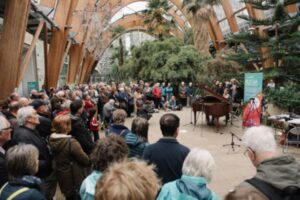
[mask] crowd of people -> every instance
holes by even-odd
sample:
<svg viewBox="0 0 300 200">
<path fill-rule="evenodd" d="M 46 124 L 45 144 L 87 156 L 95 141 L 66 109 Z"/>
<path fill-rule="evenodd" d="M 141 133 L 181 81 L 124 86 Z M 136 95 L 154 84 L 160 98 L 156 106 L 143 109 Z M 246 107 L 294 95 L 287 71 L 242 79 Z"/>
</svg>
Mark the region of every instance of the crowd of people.
<svg viewBox="0 0 300 200">
<path fill-rule="evenodd" d="M 239 83 L 236 79 L 233 78 L 229 81 L 225 81 L 224 83 L 220 81 L 216 80 L 213 81 L 213 87 L 212 89 L 218 94 L 229 100 L 233 103 L 237 103 L 238 104 L 242 103 L 243 95 L 243 91 Z"/>
<path fill-rule="evenodd" d="M 176 140 L 179 133 L 180 119 L 176 114 L 167 112 L 160 118 L 159 125 L 163 137 L 153 144 L 149 144 L 148 137 L 148 131 L 149 127 L 148 118 L 141 114 L 143 110 L 147 110 L 146 115 L 152 109 L 175 109 L 168 106 L 176 95 L 170 83 L 164 84 L 155 83 L 152 89 L 148 83 L 142 82 L 128 86 L 124 84 L 112 85 L 99 84 L 78 86 L 72 90 L 68 87 L 42 92 L 32 91 L 30 98 L 21 97 L 13 92 L 5 104 L 1 103 L 0 126 L 0 199 L 53 199 L 56 193 L 57 184 L 66 199 L 74 200 L 107 199 L 149 200 L 156 199 L 219 199 L 218 195 L 206 186 L 212 179 L 215 163 L 214 159 L 208 150 L 196 148 L 191 150 Z M 276 144 L 272 130 L 263 126 L 248 129 L 244 135 L 243 140 L 249 157 L 258 172 L 254 179 L 244 182 L 226 196 L 226 199 L 271 199 L 269 195 L 278 194 L 274 192 L 269 194 L 256 185 L 257 179 L 278 190 L 285 191 L 281 195 L 299 195 L 300 179 L 299 174 L 300 166 L 292 156 L 286 155 L 282 156 L 276 153 Z M 183 81 L 178 89 L 178 98 L 181 105 L 190 105 L 194 90 L 191 82 L 187 87 Z M 133 119 L 130 129 L 124 125 L 125 119 L 131 116 L 134 111 L 137 116 Z M 99 138 L 99 132 L 102 122 L 105 130 L 105 136 Z"/>
</svg>

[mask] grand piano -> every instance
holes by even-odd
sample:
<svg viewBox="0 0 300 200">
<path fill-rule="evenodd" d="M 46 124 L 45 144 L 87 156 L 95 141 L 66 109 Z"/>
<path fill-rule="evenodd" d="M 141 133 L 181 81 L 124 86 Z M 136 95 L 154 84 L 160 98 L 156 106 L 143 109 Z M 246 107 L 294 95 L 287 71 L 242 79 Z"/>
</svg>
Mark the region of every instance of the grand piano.
<svg viewBox="0 0 300 200">
<path fill-rule="evenodd" d="M 199 98 L 192 103 L 192 107 L 194 114 L 194 124 L 196 124 L 197 120 L 197 112 L 203 111 L 206 115 L 206 119 L 208 124 L 213 123 L 214 119 L 216 120 L 216 124 L 217 130 L 219 127 L 219 118 L 223 116 L 227 116 L 226 119 L 226 125 L 227 123 L 229 114 L 232 110 L 231 105 L 229 100 L 218 94 L 212 90 L 207 86 L 200 83 L 199 88 L 204 89 L 207 93 L 211 94 L 210 95 L 202 97 Z M 210 122 L 210 115 L 212 118 L 212 122 Z"/>
</svg>

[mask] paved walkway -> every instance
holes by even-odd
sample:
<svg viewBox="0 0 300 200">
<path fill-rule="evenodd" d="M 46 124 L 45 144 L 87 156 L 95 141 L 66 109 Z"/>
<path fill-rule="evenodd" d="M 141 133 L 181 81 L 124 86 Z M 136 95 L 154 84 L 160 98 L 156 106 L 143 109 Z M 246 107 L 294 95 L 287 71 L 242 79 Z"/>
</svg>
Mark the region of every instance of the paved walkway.
<svg viewBox="0 0 300 200">
<path fill-rule="evenodd" d="M 221 127 L 219 133 L 212 127 L 207 126 L 205 122 L 205 116 L 200 114 L 196 126 L 190 124 L 191 120 L 191 109 L 185 108 L 181 111 L 172 112 L 180 117 L 180 133 L 177 140 L 190 148 L 197 147 L 206 149 L 211 152 L 216 162 L 217 167 L 216 168 L 213 175 L 212 181 L 208 186 L 222 199 L 228 192 L 245 179 L 250 178 L 255 174 L 255 168 L 247 157 L 243 155 L 244 151 L 243 147 L 237 147 L 234 152 L 230 147 L 223 147 L 223 145 L 231 143 L 231 131 L 240 137 L 243 135 L 243 131 L 240 120 L 235 120 L 232 125 L 225 126 L 223 121 L 224 119 L 220 119 Z M 161 137 L 162 137 L 159 125 L 159 118 L 167 112 L 161 111 L 159 113 L 155 113 L 149 121 L 150 125 L 149 130 L 149 142 L 152 143 L 156 142 Z M 300 158 L 300 149 L 289 149 L 290 153 L 297 152 L 297 158 Z M 126 125 L 129 129 L 133 118 L 126 118 Z M 57 192 L 56 199 L 60 200 L 64 199 L 58 190 Z M 241 142 L 234 138 L 234 143 L 240 144 Z M 99 134 L 104 138 L 104 133 L 102 132 Z M 282 151 L 280 146 L 277 151 Z"/>
<path fill-rule="evenodd" d="M 224 119 L 220 119 L 221 127 L 219 133 L 217 133 L 214 127 L 207 126 L 205 122 L 205 116 L 200 114 L 198 121 L 196 126 L 190 124 L 191 120 L 191 111 L 189 108 L 185 108 L 181 111 L 176 111 L 172 112 L 180 117 L 180 133 L 178 139 L 179 142 L 191 148 L 196 147 L 204 148 L 211 152 L 216 162 L 217 167 L 214 172 L 212 181 L 208 186 L 213 190 L 222 198 L 225 196 L 228 191 L 245 179 L 250 178 L 255 174 L 255 169 L 251 162 L 247 157 L 243 155 L 245 149 L 237 147 L 234 152 L 230 147 L 223 147 L 224 144 L 231 143 L 231 131 L 240 137 L 243 135 L 243 131 L 240 120 L 235 120 L 232 125 L 225 126 Z M 159 127 L 159 118 L 167 112 L 161 111 L 157 113 L 149 120 L 150 125 L 149 130 L 149 142 L 154 143 L 162 136 Z M 129 118 L 126 121 L 127 128 L 131 128 L 131 122 L 133 118 Z M 240 144 L 241 143 L 234 137 L 234 143 Z M 281 151 L 281 147 L 277 150 Z"/>
</svg>

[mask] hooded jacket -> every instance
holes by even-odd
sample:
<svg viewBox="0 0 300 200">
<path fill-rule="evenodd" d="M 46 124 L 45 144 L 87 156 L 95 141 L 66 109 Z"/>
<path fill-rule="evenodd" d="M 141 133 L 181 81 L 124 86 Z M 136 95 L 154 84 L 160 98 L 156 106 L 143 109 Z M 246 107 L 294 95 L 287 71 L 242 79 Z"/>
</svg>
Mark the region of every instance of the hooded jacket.
<svg viewBox="0 0 300 200">
<path fill-rule="evenodd" d="M 78 191 L 82 182 L 86 176 L 86 170 L 85 168 L 89 166 L 89 158 L 83 150 L 80 145 L 78 141 L 69 135 L 52 133 L 50 137 L 49 143 L 54 156 L 54 162 L 55 160 L 57 178 L 59 183 L 60 188 L 62 192 L 66 197 L 71 196 L 75 189 Z"/>
<path fill-rule="evenodd" d="M 26 187 L 28 190 L 23 192 L 19 194 L 14 198 L 12 199 L 17 200 L 46 200 L 45 196 L 40 192 L 40 188 L 39 185 L 41 184 L 41 180 L 39 178 L 32 176 L 24 176 L 22 177 L 9 182 L 7 185 L 3 186 L 3 189 L 0 195 L 0 200 L 5 200 L 11 196 L 12 194 L 21 189 Z"/>
<path fill-rule="evenodd" d="M 145 147 L 149 144 L 147 142 L 143 141 L 144 140 L 136 135 L 136 134 L 130 132 L 125 136 L 125 140 L 127 145 L 129 149 L 129 153 L 128 157 L 142 157 Z"/>
<path fill-rule="evenodd" d="M 166 184 L 163 186 L 157 198 L 157 200 L 206 200 L 218 200 L 218 198 L 211 190 L 206 187 L 207 182 L 205 178 L 201 177 L 195 177 L 184 175 L 183 174 L 181 178 Z"/>
<path fill-rule="evenodd" d="M 255 177 L 264 181 L 268 183 L 281 190 L 289 186 L 293 186 L 300 187 L 300 164 L 291 156 L 287 155 L 285 156 L 281 156 L 269 159 L 262 162 L 257 166 L 257 172 Z M 253 186 L 247 182 L 243 182 L 237 186 L 233 192 L 229 195 L 239 198 L 244 196 L 246 190 L 249 194 L 253 193 L 260 197 L 259 199 L 264 200 L 268 200 L 268 198 L 261 192 Z"/>
<path fill-rule="evenodd" d="M 95 198 L 95 192 L 97 181 L 101 178 L 102 174 L 100 171 L 94 170 L 89 176 L 85 178 L 85 179 L 82 183 L 80 189 L 80 195 L 82 200 L 94 200 Z"/>
</svg>

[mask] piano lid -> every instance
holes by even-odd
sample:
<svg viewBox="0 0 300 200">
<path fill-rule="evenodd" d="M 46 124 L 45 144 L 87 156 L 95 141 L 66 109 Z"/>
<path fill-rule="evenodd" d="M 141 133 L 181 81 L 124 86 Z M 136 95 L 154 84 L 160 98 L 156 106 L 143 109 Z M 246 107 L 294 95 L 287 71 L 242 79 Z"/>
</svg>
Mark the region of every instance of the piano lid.
<svg viewBox="0 0 300 200">
<path fill-rule="evenodd" d="M 217 93 L 210 89 L 207 85 L 203 84 L 199 84 L 199 88 L 203 89 L 207 92 L 212 96 L 213 96 L 218 99 L 222 102 L 230 104 L 230 101 Z"/>
</svg>

